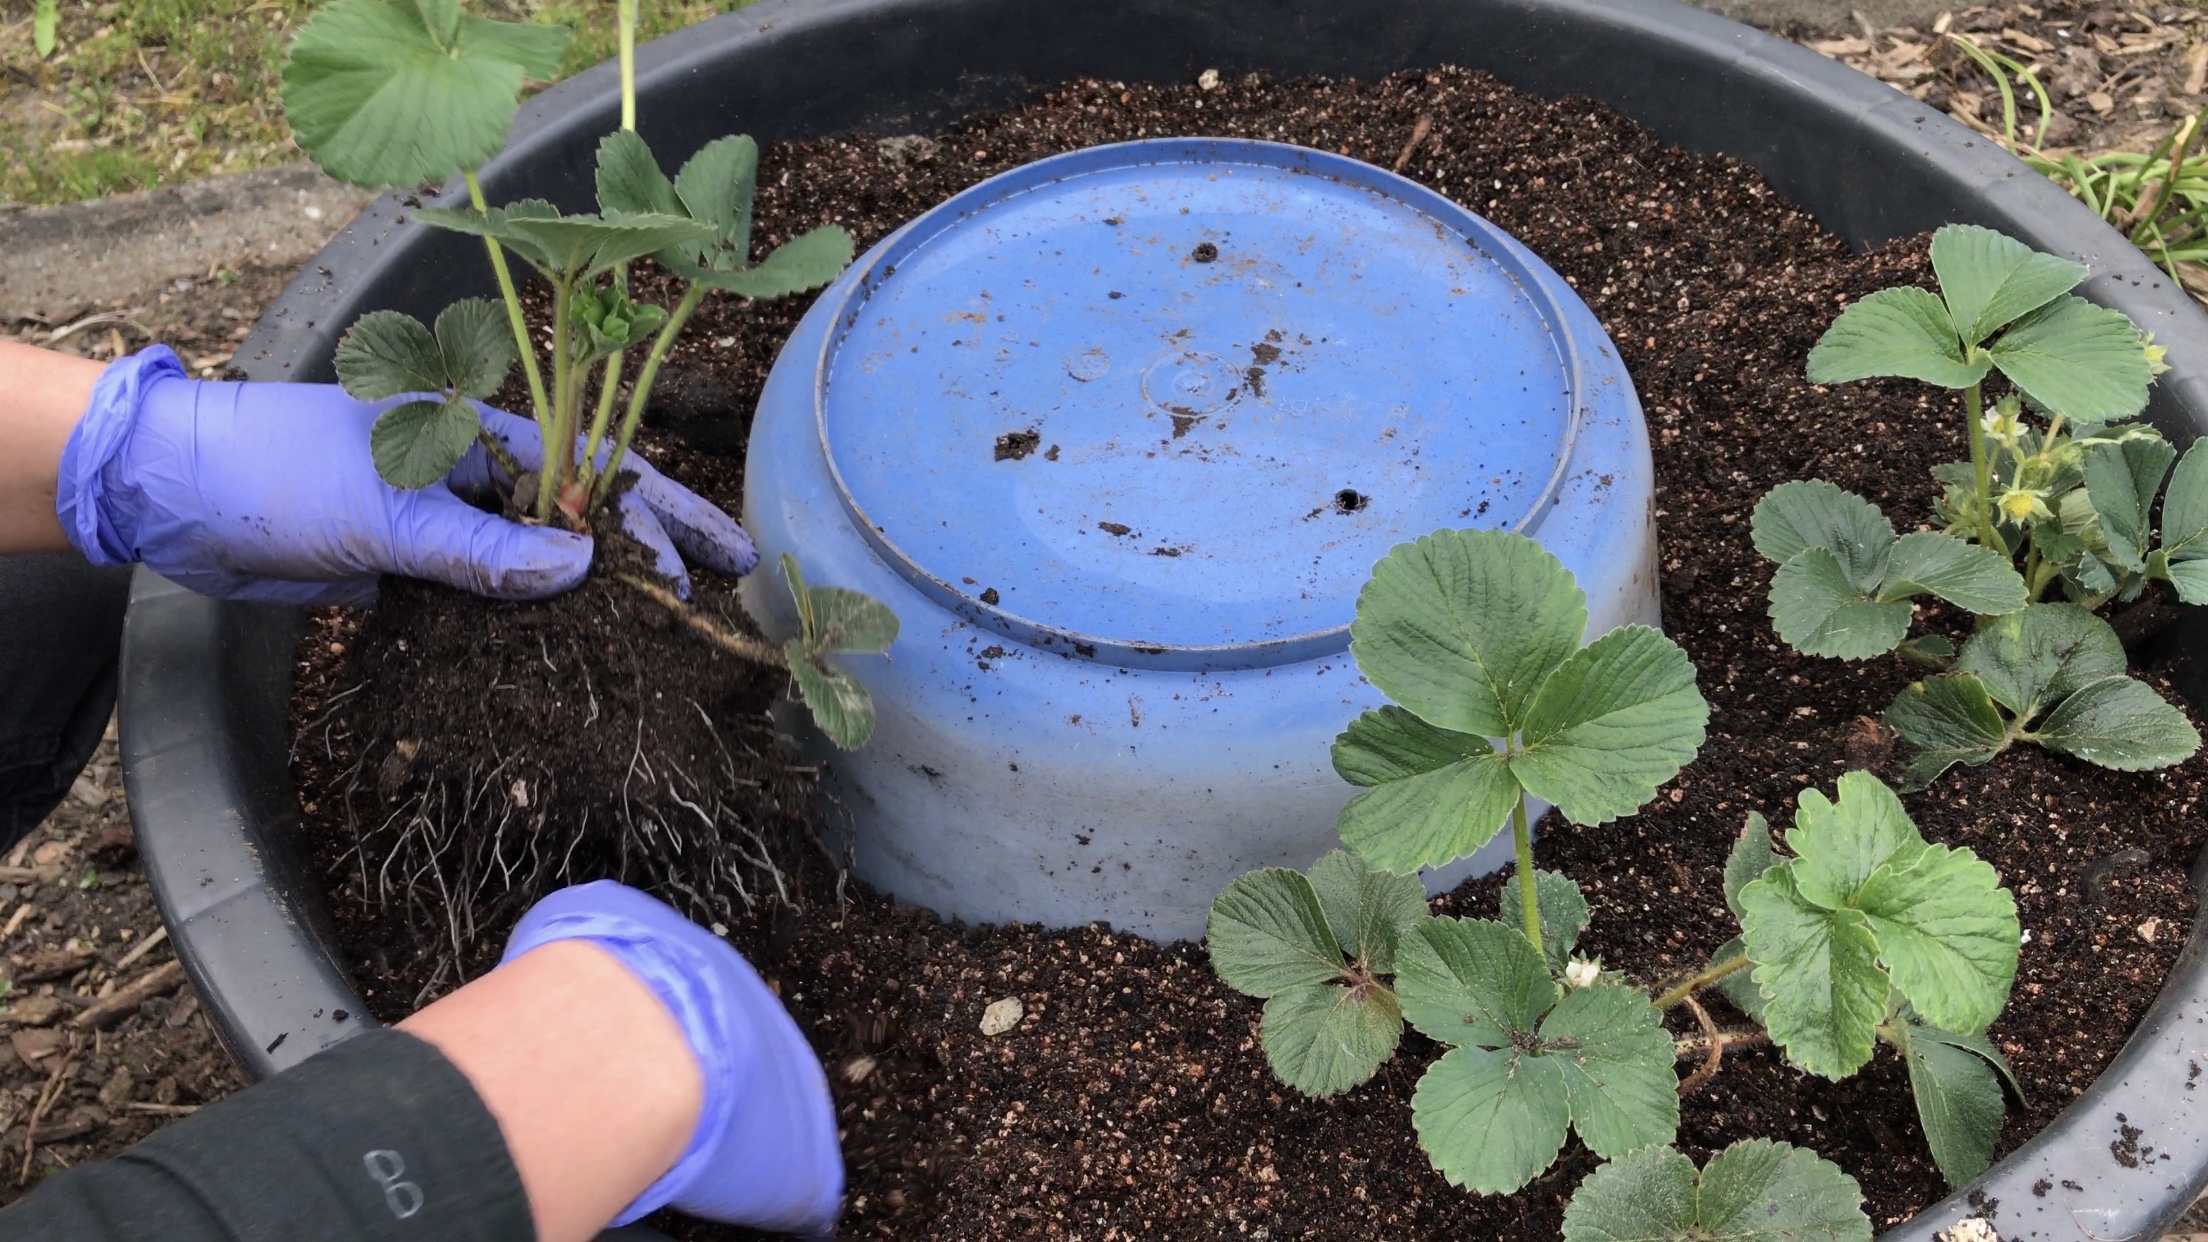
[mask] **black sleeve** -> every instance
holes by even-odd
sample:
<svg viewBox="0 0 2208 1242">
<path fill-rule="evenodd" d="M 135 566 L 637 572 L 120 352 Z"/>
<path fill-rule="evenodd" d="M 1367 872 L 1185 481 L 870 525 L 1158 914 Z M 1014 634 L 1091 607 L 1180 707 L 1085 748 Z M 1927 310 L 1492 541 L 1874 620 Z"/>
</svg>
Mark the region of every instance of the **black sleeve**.
<svg viewBox="0 0 2208 1242">
<path fill-rule="evenodd" d="M 95 568 L 73 552 L 0 557 L 0 852 L 31 830 L 58 804 L 97 746 L 115 701 L 118 649 L 129 590 L 129 568 Z"/>
<path fill-rule="evenodd" d="M 61 1172 L 0 1215 L 0 1237 L 13 1242 L 90 1242 L 109 1239 L 172 1242 L 378 1242 L 389 1239 L 447 1242 L 533 1242 L 534 1227 L 523 1189 L 497 1124 L 464 1076 L 430 1044 L 394 1029 L 370 1031 L 158 1132 L 120 1156 Z"/>
</svg>

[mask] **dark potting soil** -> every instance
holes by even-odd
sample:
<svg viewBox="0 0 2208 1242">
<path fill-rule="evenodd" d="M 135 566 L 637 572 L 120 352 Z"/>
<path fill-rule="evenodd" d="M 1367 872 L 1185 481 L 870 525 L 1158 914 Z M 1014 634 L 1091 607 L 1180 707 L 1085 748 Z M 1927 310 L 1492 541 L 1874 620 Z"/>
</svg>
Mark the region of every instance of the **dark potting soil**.
<svg viewBox="0 0 2208 1242">
<path fill-rule="evenodd" d="M 1906 530 L 1925 520 L 1935 491 L 1927 467 L 1966 456 L 1957 403 L 1912 383 L 1813 388 L 1802 377 L 1806 351 L 1845 302 L 1899 281 L 1928 282 L 1921 239 L 1857 256 L 1734 161 L 1679 152 L 1598 104 L 1537 99 L 1478 75 L 1441 69 L 1365 84 L 1234 80 L 1215 89 L 1076 82 L 927 138 L 829 140 L 770 148 L 759 176 L 762 244 L 833 220 L 867 243 L 956 191 L 1019 163 L 1096 143 L 1175 133 L 1252 136 L 1321 147 L 1401 170 L 1507 227 L 1570 280 L 1602 320 L 1635 376 L 1655 441 L 1666 627 L 1694 659 L 1714 714 L 1700 759 L 1638 816 L 1592 829 L 1547 820 L 1539 852 L 1586 888 L 1596 913 L 1583 950 L 1651 982 L 1696 968 L 1734 929 L 1720 897 L 1721 864 L 1746 811 L 1787 822 L 1797 792 L 1862 766 L 1898 779 L 1897 747 L 1874 720 L 1915 673 L 1894 659 L 1855 664 L 1801 657 L 1780 645 L 1763 614 L 1770 570 L 1748 544 L 1748 513 L 1767 489 L 1791 478 L 1824 478 L 1871 497 Z M 1271 1079 L 1256 1040 L 1260 1005 L 1221 986 L 1197 944 L 1162 946 L 1105 929 L 961 928 L 854 884 L 840 903 L 816 877 L 804 912 L 731 919 L 730 935 L 774 982 L 827 1061 L 841 1111 L 850 1190 L 844 1236 L 897 1238 L 1556 1237 L 1563 1202 L 1596 1161 L 1574 1142 L 1553 1170 L 1513 1197 L 1477 1198 L 1446 1185 L 1415 1146 L 1409 1095 L 1436 1048 L 1414 1033 L 1373 1082 L 1334 1100 L 1309 1101 Z M 2198 807 L 2208 762 L 2128 776 L 2023 748 L 1906 799 L 1927 838 L 1976 849 L 2015 891 L 2029 939 L 2011 1006 L 1992 1030 L 2025 1084 L 2001 1137 L 2005 1153 L 2049 1121 L 2100 1073 L 2154 997 L 2194 916 L 2186 872 L 2205 835 Z M 476 729 L 513 757 L 570 737 L 483 687 L 540 662 L 593 667 L 599 695 L 695 697 L 729 729 L 752 729 L 775 688 L 668 630 L 626 628 L 649 611 L 593 591 L 543 607 L 441 605 L 450 622 L 427 622 L 402 587 L 366 622 L 339 616 L 303 645 L 302 727 L 364 674 L 393 668 L 395 643 L 431 644 L 455 663 L 417 688 L 437 693 L 453 733 Z M 1739 1138 L 1766 1136 L 1811 1146 L 1858 1178 L 1880 1228 L 1944 1195 L 1892 1054 L 1840 1084 L 1810 1078 L 1751 1048 L 1686 1102 L 1679 1144 L 1698 1159 Z M 677 351 L 658 408 L 655 459 L 733 510 L 749 410 L 805 298 L 757 306 L 712 298 Z M 302 731 L 300 785 L 357 970 L 388 1010 L 450 983 L 427 977 L 443 948 L 363 901 L 384 860 L 356 852 L 352 828 L 391 815 L 372 778 L 337 784 L 366 732 Z M 761 746 L 754 819 L 801 830 L 800 772 Z M 1010 1034 L 982 1036 L 981 1009 L 1007 995 L 1023 999 L 1027 1016 Z M 1494 913 L 1494 877 L 1436 901 L 1440 913 Z M 492 952 L 512 914 L 477 912 L 472 964 Z M 584 734 L 618 773 L 629 735 L 600 724 Z M 578 877 L 638 856 L 586 842 Z M 664 1225 L 686 1239 L 738 1235 L 672 1218 Z M 701 597 L 728 613 L 726 586 L 701 580 Z"/>
</svg>

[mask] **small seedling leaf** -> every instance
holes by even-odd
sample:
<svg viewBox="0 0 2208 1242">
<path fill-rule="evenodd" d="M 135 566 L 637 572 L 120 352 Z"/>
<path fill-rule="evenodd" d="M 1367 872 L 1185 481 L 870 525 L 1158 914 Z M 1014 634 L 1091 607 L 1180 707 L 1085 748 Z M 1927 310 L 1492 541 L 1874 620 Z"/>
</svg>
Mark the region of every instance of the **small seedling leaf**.
<svg viewBox="0 0 2208 1242">
<path fill-rule="evenodd" d="M 1580 936 L 1590 924 L 1589 906 L 1579 886 L 1567 877 L 1557 873 L 1535 869 L 1535 886 L 1543 939 L 1543 953 L 1552 973 L 1561 975 Z M 1498 893 L 1498 920 L 1507 925 L 1517 925 L 1522 907 L 1519 877 L 1514 872 Z"/>
<path fill-rule="evenodd" d="M 1981 616 L 1999 616 L 2022 610 L 2028 599 L 2027 587 L 2008 555 L 1940 532 L 1914 532 L 1897 539 L 1890 552 L 1876 599 L 1883 603 L 1904 600 L 1919 594 L 1931 594 Z"/>
<path fill-rule="evenodd" d="M 1812 349 L 1808 359 L 1808 378 L 1817 385 L 1835 384 L 1875 377 L 1906 377 L 1949 388 L 1964 388 L 1981 380 L 1989 368 L 1983 356 L 1966 362 L 1955 329 L 1940 298 L 1914 286 L 1880 290 L 1848 306 Z"/>
<path fill-rule="evenodd" d="M 1333 760 L 1337 773 L 1350 783 L 1370 787 L 1344 806 L 1337 825 L 1343 844 L 1373 866 L 1406 873 L 1470 854 L 1493 838 L 1522 796 L 1517 779 L 1485 738 L 1436 728 L 1409 711 L 1391 704 L 1363 714 L 1334 742 Z"/>
<path fill-rule="evenodd" d="M 839 652 L 871 654 L 886 652 L 898 637 L 900 621 L 887 606 L 861 592 L 835 587 L 808 587 L 807 592 L 814 629 L 809 639 L 815 653 Z"/>
<path fill-rule="evenodd" d="M 1737 919 L 1743 913 L 1738 894 L 1748 884 L 1759 878 L 1778 861 L 1767 820 L 1760 812 L 1751 811 L 1728 856 L 1723 875 L 1723 890 L 1726 902 Z"/>
<path fill-rule="evenodd" d="M 1844 565 L 1826 548 L 1812 546 L 1781 565 L 1774 577 L 1770 595 L 1769 615 L 1781 639 L 1807 655 L 1864 660 L 1893 650 L 1906 635 L 1913 611 L 1907 601 L 1877 602 L 1852 582 Z"/>
<path fill-rule="evenodd" d="M 2068 294 L 2022 320 L 1990 345 L 1987 352 L 2004 375 L 2038 405 L 2086 426 L 2134 416 L 2144 408 L 2153 373 L 2138 328 L 2124 315 Z"/>
<path fill-rule="evenodd" d="M 504 305 L 488 299 L 472 298 L 454 302 L 437 316 L 433 335 L 442 356 L 445 384 L 463 396 L 486 400 L 500 388 L 518 353 Z"/>
<path fill-rule="evenodd" d="M 856 749 L 871 735 L 875 722 L 875 712 L 869 693 L 856 679 L 808 655 L 802 639 L 791 639 L 783 649 L 803 701 L 828 738 L 842 749 Z"/>
<path fill-rule="evenodd" d="M 1588 622 L 1585 597 L 1561 562 L 1533 540 L 1511 532 L 1449 529 L 1397 546 L 1378 563 L 1359 596 L 1352 628 L 1352 652 L 1367 679 L 1390 698 L 1440 729 L 1499 738 L 1518 732 L 1543 681 L 1578 648 Z"/>
<path fill-rule="evenodd" d="M 371 402 L 404 395 L 442 393 L 449 383 L 443 353 L 432 331 L 411 317 L 395 311 L 374 311 L 357 319 L 340 343 L 333 358 L 342 388 L 356 400 Z"/>
<path fill-rule="evenodd" d="M 681 216 L 688 214 L 671 181 L 667 178 L 645 140 L 633 130 L 617 130 L 600 140 L 596 158 L 596 192 L 601 214 L 607 217 L 640 215 Z"/>
<path fill-rule="evenodd" d="M 1966 673 L 1931 678 L 1907 687 L 1885 714 L 1884 723 L 1917 749 L 1908 767 L 1917 781 L 1929 782 L 1957 763 L 1974 766 L 1989 762 L 2008 745 L 2007 727 L 1980 679 Z"/>
<path fill-rule="evenodd" d="M 1975 346 L 2002 327 L 2070 291 L 2086 277 L 2086 267 L 2033 249 L 1995 230 L 1973 225 L 1948 225 L 1934 232 L 1929 253 L 1951 318 L 1964 343 Z"/>
<path fill-rule="evenodd" d="M 58 44 L 59 0 L 34 0 L 33 11 L 33 40 L 35 53 L 41 60 L 50 57 L 54 52 Z"/>
<path fill-rule="evenodd" d="M 2006 1108 L 2000 1082 L 1987 1062 L 1975 1053 L 1921 1035 L 1928 1028 L 1905 1028 L 1902 1048 L 1918 1115 L 1934 1160 L 1951 1188 L 1956 1190 L 1989 1167 Z"/>
<path fill-rule="evenodd" d="M 1296 987 L 1272 996 L 1264 1007 L 1259 1037 L 1271 1069 L 1283 1082 L 1315 1098 L 1334 1095 L 1364 1083 L 1392 1055 L 1401 1037 L 1402 1020 L 1395 996 L 1387 988 L 1372 984 L 1354 987 L 1321 984 Z"/>
<path fill-rule="evenodd" d="M 1561 1068 L 1574 1130 L 1591 1151 L 1611 1159 L 1645 1146 L 1668 1144 L 1675 1138 L 1680 1114 L 1674 1047 L 1659 1013 L 1641 991 L 1606 983 L 1567 992 L 1543 1022 L 1540 1031 L 1544 1059 Z"/>
<path fill-rule="evenodd" d="M 1431 917 L 1415 924 L 1398 949 L 1396 987 L 1405 1019 L 1426 1035 L 1443 1043 L 1495 1047 L 1509 1046 L 1514 1035 L 1524 1037 L 1536 1033 L 1541 1016 L 1557 1001 L 1557 987 L 1540 955 L 1517 928 L 1485 920 Z"/>
<path fill-rule="evenodd" d="M 1633 813 L 1692 759 L 1704 739 L 1709 708 L 1696 687 L 1694 667 L 1682 648 L 1651 627 L 1632 625 L 1613 630 L 1566 658 L 1545 681 L 1522 719 L 1524 748 L 1507 762 L 1525 789 L 1550 802 L 1577 824 L 1595 824 Z"/>
<path fill-rule="evenodd" d="M 340 0 L 316 13 L 294 38 L 281 76 L 286 118 L 298 143 L 331 177 L 373 188 L 439 183 L 490 158 L 504 145 L 524 78 L 552 76 L 569 35 L 563 27 L 498 22 L 452 14 L 450 0 L 432 0 L 426 19 L 442 27 L 447 14 L 456 18 L 444 40 L 425 21 L 425 10 L 373 0 Z"/>
<path fill-rule="evenodd" d="M 1993 868 L 1970 851 L 1932 844 L 1907 863 L 1883 863 L 1856 892 L 1854 905 L 1866 918 L 1893 983 L 1930 1024 L 1953 1030 L 1979 1030 L 1996 1018 L 2005 1003 L 2017 969 L 2020 929 L 2013 895 L 2002 887 Z"/>
<path fill-rule="evenodd" d="M 1412 1101 L 1414 1128 L 1433 1166 L 1452 1184 L 1479 1194 L 1509 1193 L 1518 1190 L 1553 1163 L 1568 1132 L 1570 1105 L 1559 1058 L 1526 1056 L 1518 1051 L 1459 1046 L 1434 1063 L 1421 1078 Z"/>
<path fill-rule="evenodd" d="M 712 288 L 743 297 L 765 300 L 803 292 L 828 284 L 849 265 L 855 249 L 851 236 L 838 226 L 827 226 L 802 234 L 772 251 L 757 265 L 725 271 L 677 268 L 686 276 Z"/>
<path fill-rule="evenodd" d="M 2162 552 L 2166 561 L 2166 574 L 2184 602 L 2194 604 L 2208 603 L 2208 441 L 2196 441 L 2186 452 L 2171 477 L 2163 503 Z"/>
<path fill-rule="evenodd" d="M 1427 897 L 1416 875 L 1400 875 L 1371 868 L 1353 854 L 1338 849 L 1325 855 L 1307 872 L 1338 946 L 1351 958 L 1361 960 L 1372 973 L 1393 974 L 1399 943 L 1411 926 L 1428 916 Z"/>
<path fill-rule="evenodd" d="M 1333 981 L 1345 976 L 1343 955 L 1312 882 L 1298 871 L 1269 867 L 1237 877 L 1214 901 L 1207 926 L 1207 942 L 1213 969 L 1232 988 L 1252 996 L 1271 997 L 1287 991 Z"/>
<path fill-rule="evenodd" d="M 1782 565 L 1809 548 L 1824 548 L 1839 562 L 1851 587 L 1867 596 L 1884 580 L 1886 557 L 1895 540 L 1895 530 L 1877 507 L 1863 498 L 1819 479 L 1786 482 L 1765 495 L 1755 508 L 1751 520 L 1752 539 L 1759 554 Z"/>
<path fill-rule="evenodd" d="M 1566 1242 L 1871 1242 L 1871 1223 L 1861 1209 L 1861 1190 L 1853 1178 L 1811 1151 L 1762 1138 L 1737 1142 L 1718 1154 L 1698 1176 L 1690 1159 L 1670 1147 L 1648 1147 L 1601 1166 L 1582 1183 L 1569 1204 L 1561 1227 Z"/>
<path fill-rule="evenodd" d="M 694 252 L 709 266 L 724 271 L 747 265 L 759 148 L 750 136 L 729 136 L 706 144 L 683 165 L 673 186 L 690 218 L 713 226 L 715 233 Z M 845 238 L 842 259 L 819 283 L 824 283 L 847 265 L 851 257 L 848 235 L 836 229 Z"/>
<path fill-rule="evenodd" d="M 2151 542 L 2150 512 L 2155 498 L 2178 453 L 2159 437 L 2139 437 L 2119 441 L 2094 443 L 2087 448 L 2082 469 L 2085 489 L 2112 562 L 2131 573 L 2142 573 Z"/>
<path fill-rule="evenodd" d="M 2058 704 L 2031 736 L 2042 745 L 2105 767 L 2126 771 L 2154 769 L 2178 764 L 2198 751 L 2201 737 L 2183 715 L 2142 682 L 2118 675 L 2085 685 Z"/>
<path fill-rule="evenodd" d="M 1957 672 L 1975 675 L 1990 696 L 2022 721 L 2029 721 L 2086 684 L 2126 673 L 2127 659 L 2118 636 L 2106 621 L 2084 607 L 2068 604 L 2038 604 L 1992 621 L 1967 640 L 1955 666 Z"/>
<path fill-rule="evenodd" d="M 424 488 L 444 478 L 477 437 L 481 418 L 472 403 L 457 399 L 446 401 L 411 401 L 393 407 L 380 414 L 371 431 L 370 449 L 379 475 L 393 487 L 409 490 Z"/>
</svg>

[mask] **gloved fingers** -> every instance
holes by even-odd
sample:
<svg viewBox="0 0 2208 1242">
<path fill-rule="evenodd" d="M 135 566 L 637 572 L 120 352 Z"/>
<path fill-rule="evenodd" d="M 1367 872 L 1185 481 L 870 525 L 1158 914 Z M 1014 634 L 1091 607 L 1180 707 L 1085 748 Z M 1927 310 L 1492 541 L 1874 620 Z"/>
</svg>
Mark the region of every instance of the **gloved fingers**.
<svg viewBox="0 0 2208 1242">
<path fill-rule="evenodd" d="M 435 581 L 495 599 L 534 599 L 559 594 L 581 584 L 592 563 L 593 541 L 587 536 L 547 526 L 527 526 L 476 509 L 443 487 L 433 486 L 418 492 L 402 493 L 392 502 L 390 537 L 382 553 L 391 563 L 377 567 L 402 575 Z"/>
<path fill-rule="evenodd" d="M 632 452 L 624 457 L 620 472 L 636 476 L 627 493 L 648 505 L 674 543 L 689 560 L 731 577 L 749 573 L 758 563 L 758 553 L 751 538 L 736 521 L 716 505 L 675 482 Z"/>
<path fill-rule="evenodd" d="M 485 431 L 502 446 L 508 455 L 525 470 L 541 470 L 543 456 L 540 438 L 534 420 L 476 402 L 476 407 Z M 470 446 L 446 478 L 446 485 L 453 492 L 474 503 L 484 503 L 498 498 L 500 485 L 510 488 L 514 481 L 479 443 Z"/>
<path fill-rule="evenodd" d="M 633 489 L 620 494 L 615 501 L 623 530 L 652 553 L 657 574 L 673 583 L 674 592 L 684 600 L 690 599 L 691 585 L 685 563 L 668 531 L 653 510 L 635 495 Z"/>
</svg>

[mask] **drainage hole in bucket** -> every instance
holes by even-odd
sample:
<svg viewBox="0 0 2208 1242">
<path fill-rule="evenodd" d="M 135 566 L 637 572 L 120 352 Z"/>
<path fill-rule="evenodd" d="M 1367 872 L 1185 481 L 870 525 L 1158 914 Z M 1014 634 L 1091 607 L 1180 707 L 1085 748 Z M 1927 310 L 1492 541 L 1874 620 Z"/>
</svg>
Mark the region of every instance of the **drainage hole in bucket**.
<svg viewBox="0 0 2208 1242">
<path fill-rule="evenodd" d="M 1217 246 L 1210 242 L 1204 242 L 1197 245 L 1191 253 L 1191 258 L 1198 263 L 1210 263 L 1216 260 L 1219 254 Z"/>
<path fill-rule="evenodd" d="M 1336 512 L 1346 514 L 1357 512 L 1369 504 L 1370 497 L 1353 489 L 1345 488 L 1335 494 L 1334 505 Z"/>
</svg>

